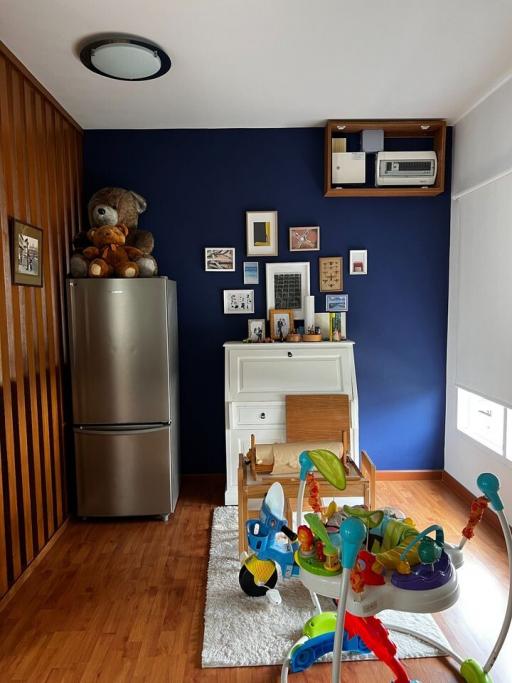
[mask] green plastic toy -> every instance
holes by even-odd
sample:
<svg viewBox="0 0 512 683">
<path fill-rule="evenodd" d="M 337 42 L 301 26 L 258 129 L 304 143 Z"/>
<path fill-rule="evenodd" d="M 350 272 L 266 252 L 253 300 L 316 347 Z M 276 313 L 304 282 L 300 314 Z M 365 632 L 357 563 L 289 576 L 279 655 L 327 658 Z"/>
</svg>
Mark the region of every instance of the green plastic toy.
<svg viewBox="0 0 512 683">
<path fill-rule="evenodd" d="M 321 521 L 316 514 L 312 513 L 307 513 L 305 516 L 305 520 L 311 529 L 313 535 L 321 540 L 324 545 L 325 551 L 329 553 L 333 553 L 337 550 L 331 541 L 325 527 Z"/>
<path fill-rule="evenodd" d="M 480 664 L 475 659 L 468 659 L 463 662 L 460 671 L 461 675 L 466 683 L 492 683 L 492 679 L 489 674 L 485 672 Z"/>
<path fill-rule="evenodd" d="M 324 449 L 317 449 L 306 452 L 319 473 L 331 484 L 339 490 L 344 490 L 346 487 L 346 477 L 343 465 L 340 459 L 331 451 Z"/>
</svg>

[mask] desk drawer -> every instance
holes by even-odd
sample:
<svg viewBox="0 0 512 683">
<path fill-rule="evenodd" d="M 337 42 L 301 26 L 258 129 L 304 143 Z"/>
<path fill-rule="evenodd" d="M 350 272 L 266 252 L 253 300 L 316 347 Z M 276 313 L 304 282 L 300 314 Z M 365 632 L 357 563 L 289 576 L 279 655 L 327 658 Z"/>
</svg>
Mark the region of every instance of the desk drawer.
<svg viewBox="0 0 512 683">
<path fill-rule="evenodd" d="M 232 424 L 233 428 L 246 428 L 250 426 L 257 428 L 265 428 L 266 426 L 285 425 L 285 403 L 277 404 L 260 403 L 246 404 L 232 404 L 232 405 Z"/>
<path fill-rule="evenodd" d="M 232 401 L 255 400 L 262 399 L 278 401 L 283 400 L 286 394 L 297 393 L 347 393 L 352 400 L 353 392 L 351 369 L 353 365 L 352 347 L 339 347 L 334 344 L 316 349 L 312 348 L 279 346 L 279 348 L 238 350 L 230 350 L 229 355 L 229 393 L 226 398 Z"/>
</svg>

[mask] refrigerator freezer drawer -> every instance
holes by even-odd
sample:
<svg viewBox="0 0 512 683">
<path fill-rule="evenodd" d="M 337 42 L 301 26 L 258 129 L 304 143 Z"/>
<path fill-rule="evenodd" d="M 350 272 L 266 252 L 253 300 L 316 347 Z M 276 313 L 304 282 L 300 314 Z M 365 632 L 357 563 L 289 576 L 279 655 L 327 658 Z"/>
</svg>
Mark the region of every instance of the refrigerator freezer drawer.
<svg viewBox="0 0 512 683">
<path fill-rule="evenodd" d="M 90 429 L 75 429 L 75 448 L 78 506 L 77 511 L 79 516 L 118 516 L 165 515 L 174 510 L 175 503 L 172 499 L 171 488 L 171 478 L 179 475 L 173 470 L 171 454 L 171 425 L 145 429 L 139 428 L 129 431 Z"/>
</svg>

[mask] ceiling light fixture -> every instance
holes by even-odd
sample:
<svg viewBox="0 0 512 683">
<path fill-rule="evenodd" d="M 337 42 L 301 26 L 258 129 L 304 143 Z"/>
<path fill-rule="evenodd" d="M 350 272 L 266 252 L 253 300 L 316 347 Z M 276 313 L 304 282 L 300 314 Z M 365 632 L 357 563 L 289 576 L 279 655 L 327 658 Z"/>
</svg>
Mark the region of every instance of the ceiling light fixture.
<svg viewBox="0 0 512 683">
<path fill-rule="evenodd" d="M 96 73 L 113 79 L 129 81 L 139 81 L 155 79 L 167 73 L 171 66 L 171 61 L 168 55 L 156 45 L 146 40 L 138 39 L 112 37 L 94 41 L 87 44 L 80 50 L 80 59 L 87 68 Z"/>
</svg>

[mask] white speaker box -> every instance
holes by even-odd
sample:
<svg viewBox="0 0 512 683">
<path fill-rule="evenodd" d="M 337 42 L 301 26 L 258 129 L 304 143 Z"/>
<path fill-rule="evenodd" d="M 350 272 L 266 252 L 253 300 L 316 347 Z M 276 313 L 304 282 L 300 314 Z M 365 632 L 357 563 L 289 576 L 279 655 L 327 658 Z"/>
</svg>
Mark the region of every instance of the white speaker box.
<svg viewBox="0 0 512 683">
<path fill-rule="evenodd" d="M 365 182 L 366 160 L 366 156 L 364 152 L 336 152 L 332 154 L 332 184 L 360 184 Z"/>
</svg>

